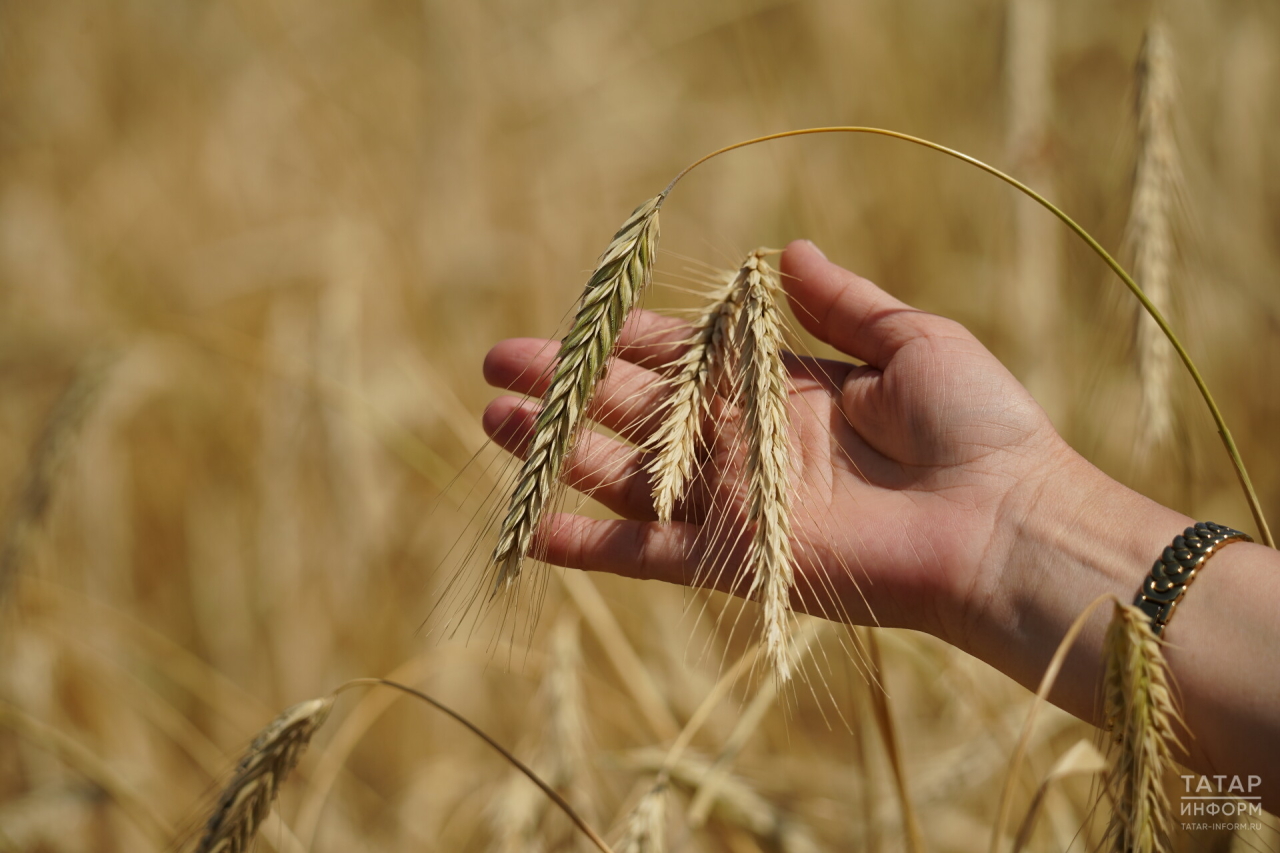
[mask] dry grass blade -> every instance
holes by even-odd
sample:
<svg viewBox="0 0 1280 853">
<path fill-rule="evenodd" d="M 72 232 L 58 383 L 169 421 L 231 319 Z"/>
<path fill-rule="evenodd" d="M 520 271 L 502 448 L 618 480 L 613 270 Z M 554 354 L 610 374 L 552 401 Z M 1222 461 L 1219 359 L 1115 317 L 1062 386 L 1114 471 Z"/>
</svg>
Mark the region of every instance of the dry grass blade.
<svg viewBox="0 0 1280 853">
<path fill-rule="evenodd" d="M 1138 132 L 1138 147 L 1127 236 L 1133 248 L 1133 277 L 1162 314 L 1169 317 L 1172 307 L 1171 274 L 1174 252 L 1172 217 L 1182 182 L 1173 119 L 1177 90 L 1171 45 L 1160 21 L 1150 23 L 1136 70 L 1138 89 L 1136 104 Z M 1174 421 L 1172 386 L 1176 355 L 1156 323 L 1146 311 L 1137 311 L 1135 333 L 1135 355 L 1141 390 L 1138 450 L 1144 456 L 1170 436 Z"/>
<path fill-rule="evenodd" d="M 297 764 L 313 736 L 326 719 L 335 698 L 330 696 L 299 703 L 286 710 L 259 733 L 238 765 L 231 780 L 219 798 L 195 853 L 238 853 L 250 849 L 253 839 L 275 800 L 282 782 Z"/>
<path fill-rule="evenodd" d="M 725 370 L 731 350 L 734 327 L 740 306 L 740 294 L 744 269 L 720 291 L 695 321 L 686 351 L 676 363 L 676 371 L 671 381 L 672 390 L 664 405 L 664 413 L 660 426 L 647 443 L 654 456 L 648 467 L 653 481 L 652 490 L 656 514 L 661 522 L 670 522 L 675 504 L 682 496 L 692 476 L 703 422 L 707 414 L 718 376 Z"/>
<path fill-rule="evenodd" d="M 578 434 L 593 393 L 603 375 L 625 319 L 650 280 L 658 237 L 658 212 L 664 196 L 659 195 L 639 205 L 615 235 L 586 286 L 571 329 L 561 343 L 557 364 L 542 402 L 525 461 L 519 473 L 491 560 L 495 592 L 513 583 L 519 576 L 533 535 L 559 483 L 562 466 Z"/>
<path fill-rule="evenodd" d="M 740 343 L 740 379 L 748 446 L 747 469 L 749 499 L 748 520 L 756 525 L 748 551 L 747 570 L 752 574 L 748 595 L 763 604 L 764 648 L 780 681 L 790 678 L 792 661 L 790 592 L 794 584 L 794 557 L 791 545 L 789 424 L 787 376 L 782 362 L 784 318 L 778 304 L 779 284 L 777 274 L 764 260 L 764 250 L 756 250 L 745 260 L 741 271 L 742 303 L 737 332 Z"/>
<path fill-rule="evenodd" d="M 1167 848 L 1168 833 L 1172 823 L 1169 804 L 1162 785 L 1165 772 L 1173 764 L 1172 746 L 1180 743 L 1173 728 L 1182 723 L 1171 694 L 1168 671 L 1157 637 L 1150 630 L 1148 617 L 1136 607 L 1116 603 L 1105 643 L 1106 669 L 1103 692 L 1105 720 L 1114 740 L 1108 784 L 1112 795 L 1113 811 L 1109 832 L 1117 852 L 1144 853 Z"/>
</svg>

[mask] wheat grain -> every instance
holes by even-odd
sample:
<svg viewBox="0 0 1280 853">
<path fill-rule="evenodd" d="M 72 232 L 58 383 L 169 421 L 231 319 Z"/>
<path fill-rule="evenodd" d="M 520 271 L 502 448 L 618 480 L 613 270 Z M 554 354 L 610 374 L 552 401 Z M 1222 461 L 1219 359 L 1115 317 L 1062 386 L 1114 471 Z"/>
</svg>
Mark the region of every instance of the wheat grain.
<svg viewBox="0 0 1280 853">
<path fill-rule="evenodd" d="M 283 712 L 258 734 L 237 766 L 232 778 L 220 796 L 195 853 L 240 853 L 249 849 L 258 829 L 267 815 L 278 793 L 280 785 L 301 758 L 313 736 L 326 719 L 333 703 L 333 696 L 301 702 Z"/>
<path fill-rule="evenodd" d="M 658 215 L 663 196 L 659 195 L 639 205 L 615 235 L 586 286 L 571 329 L 561 343 L 554 371 L 537 417 L 524 464 L 520 470 L 490 563 L 495 573 L 494 592 L 507 587 L 519 577 L 533 535 L 559 484 L 560 471 L 582 426 L 584 414 L 604 373 L 625 318 L 650 280 L 659 232 Z"/>
<path fill-rule="evenodd" d="M 695 321 L 685 352 L 676 363 L 676 371 L 671 381 L 672 391 L 664 403 L 660 426 L 646 444 L 654 455 L 646 468 L 653 479 L 652 490 L 655 511 L 660 521 L 670 523 L 675 503 L 682 497 L 692 476 L 702 427 L 718 378 L 727 366 L 745 272 L 745 267 L 722 288 Z"/>
<path fill-rule="evenodd" d="M 1121 853 L 1145 853 L 1166 848 L 1171 821 L 1169 804 L 1162 785 L 1164 772 L 1172 763 L 1172 746 L 1180 743 L 1173 728 L 1181 722 L 1170 691 L 1167 667 L 1158 640 L 1150 630 L 1147 616 L 1135 607 L 1116 603 L 1105 641 L 1106 666 L 1103 695 L 1106 726 L 1113 733 L 1112 765 L 1108 780 L 1114 806 L 1109 831 L 1115 849 Z"/>
<path fill-rule="evenodd" d="M 1174 252 L 1173 211 L 1182 178 L 1173 124 L 1177 88 L 1173 70 L 1172 48 L 1159 20 L 1149 24 L 1136 70 L 1138 89 L 1136 101 L 1138 144 L 1129 221 L 1126 229 L 1133 249 L 1133 277 L 1159 311 L 1168 318 L 1172 309 L 1171 274 Z M 1144 458 L 1172 433 L 1173 421 L 1172 384 L 1176 355 L 1151 315 L 1140 309 L 1135 316 L 1134 349 L 1141 390 L 1138 441 L 1138 453 Z"/>
<path fill-rule="evenodd" d="M 765 651 L 779 680 L 790 678 L 792 660 L 790 596 L 795 573 L 791 542 L 788 390 L 786 373 L 782 362 L 784 319 L 776 299 L 780 288 L 776 272 L 763 260 L 764 250 L 756 250 L 743 262 L 741 307 L 736 334 L 740 343 L 740 387 L 744 402 L 744 423 L 747 436 L 748 522 L 756 524 L 745 564 L 752 577 L 747 595 L 762 603 Z"/>
</svg>

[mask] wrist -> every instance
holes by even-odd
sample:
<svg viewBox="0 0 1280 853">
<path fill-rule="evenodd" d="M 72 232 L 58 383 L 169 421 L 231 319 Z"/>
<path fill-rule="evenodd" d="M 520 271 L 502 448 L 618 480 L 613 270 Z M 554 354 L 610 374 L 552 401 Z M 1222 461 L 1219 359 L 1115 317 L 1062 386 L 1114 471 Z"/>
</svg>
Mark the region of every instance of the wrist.
<svg viewBox="0 0 1280 853">
<path fill-rule="evenodd" d="M 1125 602 L 1131 601 L 1154 560 L 1177 532 L 1194 522 L 1188 517 L 1158 504 L 1111 479 L 1064 443 L 1037 475 L 1019 483 L 1004 502 L 993 537 L 990 569 L 984 573 L 985 587 L 974 590 L 958 645 L 1033 689 L 1071 623 L 1096 597 L 1110 593 Z M 1102 641 L 1110 609 L 1101 608 L 1079 639 L 1054 692 L 1055 702 L 1080 716 L 1090 718 L 1100 669 Z"/>
</svg>

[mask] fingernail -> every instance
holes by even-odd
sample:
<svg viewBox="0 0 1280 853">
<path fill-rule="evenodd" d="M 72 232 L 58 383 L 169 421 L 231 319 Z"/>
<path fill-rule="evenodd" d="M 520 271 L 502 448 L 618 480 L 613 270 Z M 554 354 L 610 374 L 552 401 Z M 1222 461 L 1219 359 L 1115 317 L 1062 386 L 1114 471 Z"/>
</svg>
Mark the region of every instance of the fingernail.
<svg viewBox="0 0 1280 853">
<path fill-rule="evenodd" d="M 813 241 L 809 240 L 804 240 L 824 261 L 828 259 L 825 254 Z"/>
</svg>

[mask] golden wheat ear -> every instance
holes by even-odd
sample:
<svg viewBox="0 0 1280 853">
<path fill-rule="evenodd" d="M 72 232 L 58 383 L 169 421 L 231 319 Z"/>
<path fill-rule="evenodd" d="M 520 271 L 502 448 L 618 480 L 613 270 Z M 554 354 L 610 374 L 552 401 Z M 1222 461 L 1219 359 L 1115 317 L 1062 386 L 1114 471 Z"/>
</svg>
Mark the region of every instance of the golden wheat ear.
<svg viewBox="0 0 1280 853">
<path fill-rule="evenodd" d="M 494 577 L 494 594 L 508 587 L 519 578 L 533 535 L 558 488 L 562 467 L 583 425 L 583 419 L 594 392 L 604 374 L 625 319 L 650 281 L 659 234 L 658 213 L 664 196 L 660 195 L 639 205 L 615 235 L 585 287 L 572 327 L 561 343 L 550 384 L 543 397 L 525 461 L 518 475 L 490 562 Z"/>
<path fill-rule="evenodd" d="M 655 511 L 660 522 L 671 522 L 675 504 L 683 497 L 693 474 L 703 423 L 720 376 L 727 369 L 733 346 L 733 333 L 739 311 L 745 268 L 714 294 L 712 301 L 695 320 L 685 351 L 675 365 L 675 372 L 671 379 L 671 391 L 664 402 L 659 427 L 645 445 L 654 455 L 646 467 L 651 477 Z"/>
<path fill-rule="evenodd" d="M 628 817 L 624 834 L 617 847 L 618 853 L 666 853 L 666 805 L 667 781 L 665 776 L 660 775 L 648 792 L 643 796 Z"/>
<path fill-rule="evenodd" d="M 577 621 L 562 617 L 554 627 L 551 638 L 551 663 L 541 687 L 545 716 L 535 768 L 547 783 L 573 801 L 578 812 L 589 817 L 592 804 L 585 778 L 589 763 L 587 743 L 589 721 L 584 707 L 581 678 L 582 652 Z M 544 816 L 554 803 L 517 770 L 513 772 L 497 797 L 492 800 L 492 823 L 494 842 L 490 849 L 496 853 L 525 853 L 537 849 Z"/>
<path fill-rule="evenodd" d="M 1133 277 L 1156 308 L 1165 316 L 1171 316 L 1173 305 L 1171 277 L 1175 254 L 1174 214 L 1183 183 L 1174 129 L 1177 88 L 1173 65 L 1173 50 L 1162 23 L 1158 19 L 1149 24 L 1135 72 L 1138 88 L 1136 103 L 1138 143 L 1127 237 L 1133 250 Z M 1174 424 L 1173 387 L 1176 353 L 1148 312 L 1138 310 L 1134 335 L 1134 351 L 1141 389 L 1138 452 L 1144 459 L 1171 434 Z"/>
<path fill-rule="evenodd" d="M 788 406 L 788 381 L 783 363 L 784 319 L 779 303 L 780 277 L 764 260 L 767 250 L 759 249 L 749 255 L 742 267 L 741 306 L 736 334 L 739 345 L 737 385 L 743 400 L 745 429 L 747 436 L 748 522 L 755 525 L 745 565 L 751 579 L 747 595 L 761 603 L 763 611 L 763 639 L 766 654 L 779 680 L 786 681 L 790 678 L 794 654 L 791 641 L 792 614 L 789 600 L 795 580 L 795 560 L 791 544 L 790 425 Z"/>
<path fill-rule="evenodd" d="M 249 850 L 260 826 L 267 816 L 278 794 L 279 786 L 300 760 L 315 733 L 327 718 L 334 701 L 333 695 L 296 704 L 284 711 L 257 735 L 236 768 L 231 780 L 218 799 L 195 853 L 238 853 Z"/>
<path fill-rule="evenodd" d="M 1172 746 L 1181 745 L 1174 728 L 1182 722 L 1171 695 L 1169 673 L 1157 637 L 1151 632 L 1148 617 L 1136 607 L 1116 603 L 1105 641 L 1104 712 L 1107 727 L 1113 738 L 1108 784 L 1113 806 L 1109 832 L 1115 850 L 1124 853 L 1147 853 L 1168 848 L 1168 835 L 1172 822 L 1169 803 L 1163 787 L 1163 775 L 1173 763 Z"/>
</svg>

